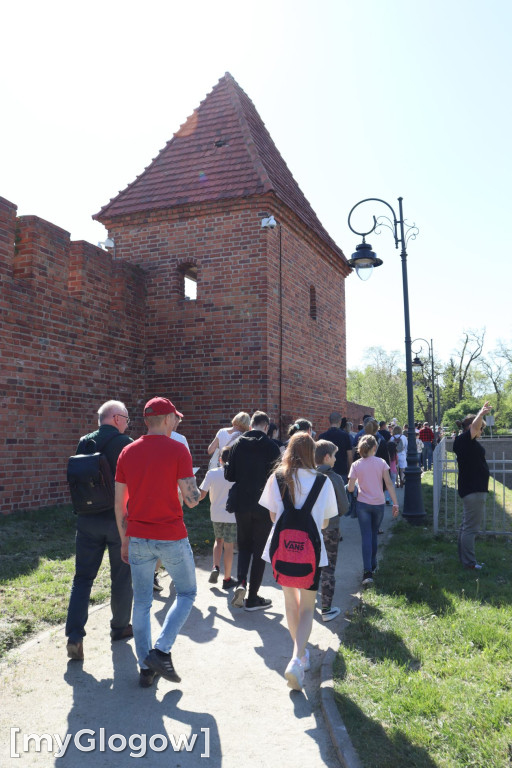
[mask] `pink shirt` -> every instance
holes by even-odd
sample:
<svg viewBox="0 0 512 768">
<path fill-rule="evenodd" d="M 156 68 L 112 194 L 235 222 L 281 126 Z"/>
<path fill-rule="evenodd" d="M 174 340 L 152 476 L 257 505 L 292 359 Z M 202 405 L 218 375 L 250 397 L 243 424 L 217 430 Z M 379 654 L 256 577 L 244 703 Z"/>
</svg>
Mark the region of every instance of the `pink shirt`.
<svg viewBox="0 0 512 768">
<path fill-rule="evenodd" d="M 349 473 L 349 479 L 353 477 L 357 480 L 359 489 L 357 500 L 364 503 L 372 505 L 377 505 L 384 504 L 385 500 L 383 488 L 383 479 L 385 471 L 390 469 L 388 465 L 383 459 L 374 456 L 362 458 L 352 464 Z"/>
</svg>

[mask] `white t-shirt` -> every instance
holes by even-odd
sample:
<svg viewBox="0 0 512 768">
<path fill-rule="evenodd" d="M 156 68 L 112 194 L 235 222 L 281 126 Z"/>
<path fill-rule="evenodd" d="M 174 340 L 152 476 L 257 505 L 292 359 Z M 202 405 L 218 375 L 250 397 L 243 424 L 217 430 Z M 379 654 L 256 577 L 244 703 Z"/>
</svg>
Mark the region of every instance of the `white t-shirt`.
<svg viewBox="0 0 512 768">
<path fill-rule="evenodd" d="M 210 493 L 210 514 L 212 522 L 232 523 L 236 523 L 235 515 L 226 511 L 226 503 L 229 489 L 235 484 L 226 480 L 224 476 L 224 468 L 220 467 L 208 471 L 199 489 Z"/>
<path fill-rule="evenodd" d="M 396 440 L 396 437 L 400 437 L 400 441 L 404 447 L 403 451 L 398 452 L 398 445 L 397 448 L 397 459 L 399 468 L 407 468 L 407 452 L 408 442 L 407 437 L 402 434 L 392 438 L 396 443 L 400 442 Z"/>
<path fill-rule="evenodd" d="M 321 554 L 319 566 L 324 566 L 329 564 L 321 531 L 324 520 L 339 515 L 333 485 L 327 478 L 312 509 L 312 515 L 320 534 L 321 546 Z M 259 502 L 258 503 L 276 515 L 276 523 L 284 509 L 278 483 L 273 473 L 267 481 Z M 295 487 L 295 508 L 301 509 L 309 493 L 318 474 L 315 470 L 297 469 L 298 481 Z M 269 548 L 275 526 L 275 522 L 265 546 L 262 558 L 270 563 Z"/>
<path fill-rule="evenodd" d="M 217 432 L 216 437 L 219 442 L 219 450 L 221 451 L 225 446 L 234 442 L 241 433 L 236 430 L 230 433 L 230 428 L 223 428 Z"/>
</svg>

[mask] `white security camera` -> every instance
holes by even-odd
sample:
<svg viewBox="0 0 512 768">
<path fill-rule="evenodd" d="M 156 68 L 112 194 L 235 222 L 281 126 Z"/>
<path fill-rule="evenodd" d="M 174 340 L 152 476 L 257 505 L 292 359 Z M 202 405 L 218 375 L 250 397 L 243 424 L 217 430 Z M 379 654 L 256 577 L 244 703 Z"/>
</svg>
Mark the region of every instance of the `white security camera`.
<svg viewBox="0 0 512 768">
<path fill-rule="evenodd" d="M 270 216 L 265 218 L 262 218 L 261 223 L 261 227 L 264 228 L 268 228 L 273 229 L 278 225 L 273 215 Z"/>
</svg>

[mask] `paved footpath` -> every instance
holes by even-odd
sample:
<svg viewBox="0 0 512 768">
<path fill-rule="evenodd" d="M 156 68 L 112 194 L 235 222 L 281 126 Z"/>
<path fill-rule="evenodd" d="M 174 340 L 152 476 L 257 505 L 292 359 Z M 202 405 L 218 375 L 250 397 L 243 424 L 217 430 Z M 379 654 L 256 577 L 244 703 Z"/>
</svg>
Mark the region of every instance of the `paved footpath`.
<svg viewBox="0 0 512 768">
<path fill-rule="evenodd" d="M 207 582 L 212 559 L 204 557 L 197 560 L 198 596 L 190 615 L 173 648 L 173 660 L 183 682 L 177 684 L 158 678 L 153 688 L 140 689 L 133 641 L 109 642 L 109 606 L 91 611 L 84 643 L 85 662 L 67 661 L 63 627 L 47 632 L 10 654 L 0 666 L 1 703 L 0 712 L 0 767 L 11 766 L 16 752 L 20 755 L 14 766 L 133 766 L 145 751 L 146 765 L 183 767 L 208 766 L 227 768 L 275 768 L 280 765 L 336 768 L 340 764 L 321 705 L 320 680 L 322 662 L 328 649 L 338 650 L 347 612 L 360 591 L 362 567 L 358 521 L 345 518 L 341 522 L 342 540 L 339 551 L 334 604 L 343 609 L 339 617 L 324 624 L 317 610 L 310 642 L 311 665 L 303 692 L 290 691 L 283 676 L 293 648 L 286 626 L 282 591 L 274 584 L 268 564 L 260 595 L 272 598 L 273 606 L 268 611 L 249 612 L 231 607 L 224 591 Z M 153 602 L 153 637 L 169 603 L 170 579 L 162 577 L 164 591 Z M 30 753 L 24 752 L 24 738 L 31 734 L 49 734 L 37 752 L 32 739 Z M 53 734 L 72 736 L 64 756 L 54 757 L 59 745 Z M 191 749 L 177 750 L 181 734 Z M 391 507 L 386 507 L 384 528 L 390 525 Z M 87 729 L 77 740 L 86 751 L 74 744 L 77 732 Z"/>
</svg>

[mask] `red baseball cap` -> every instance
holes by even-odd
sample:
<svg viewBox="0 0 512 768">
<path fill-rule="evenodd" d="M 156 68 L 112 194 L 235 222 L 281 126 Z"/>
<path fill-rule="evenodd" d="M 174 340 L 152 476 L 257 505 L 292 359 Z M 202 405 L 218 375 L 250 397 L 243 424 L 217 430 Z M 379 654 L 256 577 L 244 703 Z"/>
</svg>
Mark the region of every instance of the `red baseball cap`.
<svg viewBox="0 0 512 768">
<path fill-rule="evenodd" d="M 147 402 L 144 408 L 144 416 L 151 415 L 165 415 L 173 413 L 177 415 L 179 418 L 183 418 L 183 414 L 179 412 L 173 404 L 168 398 L 160 397 L 154 397 Z"/>
</svg>

